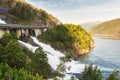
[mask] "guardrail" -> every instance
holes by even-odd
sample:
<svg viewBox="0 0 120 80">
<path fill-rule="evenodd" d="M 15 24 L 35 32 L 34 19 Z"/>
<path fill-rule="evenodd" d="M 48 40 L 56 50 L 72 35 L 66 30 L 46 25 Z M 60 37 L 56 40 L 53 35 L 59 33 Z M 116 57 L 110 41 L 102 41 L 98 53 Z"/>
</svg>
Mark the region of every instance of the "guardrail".
<svg viewBox="0 0 120 80">
<path fill-rule="evenodd" d="M 0 28 L 30 28 L 39 29 L 43 28 L 47 28 L 49 27 L 42 26 L 38 26 L 26 25 L 13 24 L 0 24 Z"/>
</svg>

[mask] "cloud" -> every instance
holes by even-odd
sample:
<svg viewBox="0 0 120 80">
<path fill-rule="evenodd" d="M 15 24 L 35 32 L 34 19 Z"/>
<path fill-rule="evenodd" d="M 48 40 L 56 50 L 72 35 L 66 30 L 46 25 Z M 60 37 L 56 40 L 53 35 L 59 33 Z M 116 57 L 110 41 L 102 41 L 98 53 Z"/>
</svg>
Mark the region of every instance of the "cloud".
<svg viewBox="0 0 120 80">
<path fill-rule="evenodd" d="M 72 10 L 66 11 L 60 11 L 55 13 L 54 15 L 56 15 L 62 22 L 66 23 L 70 22 L 71 23 L 77 23 L 78 24 L 79 23 L 93 21 L 102 21 L 109 20 L 115 18 L 119 18 L 120 16 L 120 8 L 119 10 L 120 6 L 119 4 L 103 4 L 105 5 L 91 6 L 86 7 L 79 9 Z"/>
<path fill-rule="evenodd" d="M 120 17 L 120 4 L 119 6 L 120 0 L 27 0 L 28 2 L 33 4 L 34 5 L 39 8 L 41 8 L 54 15 L 55 16 L 61 21 L 65 23 L 78 23 L 90 21 L 98 21 L 111 19 Z"/>
</svg>

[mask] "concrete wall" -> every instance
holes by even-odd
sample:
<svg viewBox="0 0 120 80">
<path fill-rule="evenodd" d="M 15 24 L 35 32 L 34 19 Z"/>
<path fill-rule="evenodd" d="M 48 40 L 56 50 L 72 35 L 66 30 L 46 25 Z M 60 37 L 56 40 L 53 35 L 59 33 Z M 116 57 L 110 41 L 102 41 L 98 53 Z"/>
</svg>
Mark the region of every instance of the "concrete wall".
<svg viewBox="0 0 120 80">
<path fill-rule="evenodd" d="M 35 35 L 37 36 L 41 35 L 42 31 L 39 29 L 35 29 Z"/>
<path fill-rule="evenodd" d="M 19 38 L 22 34 L 24 34 L 23 37 L 24 35 L 27 36 L 32 35 L 29 33 L 29 29 L 22 29 L 19 28 L 15 29 L 15 31 L 17 34 Z M 35 36 L 38 36 L 42 34 L 42 32 L 45 32 L 47 30 L 45 29 L 30 29 L 33 30 L 35 32 Z M 4 29 L 0 29 L 0 39 L 2 36 L 3 35 L 5 34 L 5 32 L 9 33 L 10 31 L 11 30 Z"/>
<path fill-rule="evenodd" d="M 20 37 L 21 35 L 21 30 L 17 30 L 16 33 L 17 31 L 17 36 Z"/>
<path fill-rule="evenodd" d="M 0 29 L 0 38 L 2 38 L 2 37 L 5 33 L 9 33 L 9 31 L 8 30 Z"/>
</svg>

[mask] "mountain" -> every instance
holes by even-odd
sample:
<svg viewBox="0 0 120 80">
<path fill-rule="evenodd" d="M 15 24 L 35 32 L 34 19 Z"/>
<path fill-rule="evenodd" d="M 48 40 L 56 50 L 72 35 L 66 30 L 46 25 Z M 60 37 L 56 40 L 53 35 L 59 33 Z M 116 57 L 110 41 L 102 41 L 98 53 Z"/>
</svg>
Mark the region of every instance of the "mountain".
<svg viewBox="0 0 120 80">
<path fill-rule="evenodd" d="M 99 21 L 95 21 L 97 22 L 90 22 L 82 23 L 81 26 L 83 28 L 89 32 L 97 25 L 101 24 L 103 22 Z"/>
<path fill-rule="evenodd" d="M 103 22 L 105 23 L 100 24 L 94 28 L 92 30 L 90 33 L 95 36 L 105 36 L 116 37 L 120 37 L 120 18 L 117 19 L 116 19 L 109 21 Z"/>
<path fill-rule="evenodd" d="M 50 26 L 54 26 L 58 24 L 60 24 L 59 20 L 54 17 L 53 16 L 49 14 L 45 11 L 41 9 L 39 9 L 35 7 L 30 4 L 29 4 L 24 0 L 0 0 L 0 15 L 1 19 L 5 20 L 7 23 L 22 24 L 29 25 L 44 26 L 48 26 L 46 27 Z"/>
</svg>

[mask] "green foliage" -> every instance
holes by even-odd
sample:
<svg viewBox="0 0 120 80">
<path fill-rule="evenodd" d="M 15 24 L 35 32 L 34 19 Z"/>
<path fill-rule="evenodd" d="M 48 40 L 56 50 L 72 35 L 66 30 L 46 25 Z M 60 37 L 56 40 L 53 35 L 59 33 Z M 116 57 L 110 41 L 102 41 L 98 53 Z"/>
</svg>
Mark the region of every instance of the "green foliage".
<svg viewBox="0 0 120 80">
<path fill-rule="evenodd" d="M 48 65 L 48 60 L 47 56 L 43 51 L 41 47 L 39 47 L 35 52 L 33 56 L 32 63 L 33 64 L 32 67 L 34 71 L 32 72 L 37 73 L 41 75 L 45 78 L 48 78 L 51 72 L 51 68 L 49 64 Z"/>
<path fill-rule="evenodd" d="M 58 49 L 63 50 L 71 49 L 72 45 L 71 47 L 71 38 L 68 33 L 68 30 L 63 26 L 65 25 L 59 25 L 55 27 L 48 30 L 40 36 L 39 37 L 41 40 L 52 45 L 54 47 Z"/>
<path fill-rule="evenodd" d="M 81 49 L 85 49 L 90 47 L 90 41 L 92 40 L 92 36 L 91 38 L 90 34 L 87 33 L 80 25 L 66 24 L 65 25 L 65 26 L 68 30 L 69 31 L 69 35 L 71 35 L 73 42 L 75 42 L 79 43 Z"/>
<path fill-rule="evenodd" d="M 88 51 L 91 47 L 90 41 L 93 41 L 91 36 L 83 29 L 78 25 L 68 24 L 64 24 L 66 25 L 58 25 L 55 27 L 48 30 L 40 36 L 38 37 L 40 40 L 50 44 L 51 45 L 56 48 L 62 51 L 70 53 L 75 53 L 76 51 L 76 49 L 82 50 L 83 49 L 88 49 Z M 74 46 L 75 44 L 76 42 L 78 45 L 79 46 Z"/>
<path fill-rule="evenodd" d="M 25 55 L 17 40 L 18 38 L 16 33 L 12 32 L 13 33 L 8 34 L 10 33 L 5 33 L 2 38 L 1 40 L 0 51 L 0 62 L 3 62 L 9 64 L 9 66 L 18 68 L 25 67 Z"/>
<path fill-rule="evenodd" d="M 26 4 L 22 5 L 24 3 L 20 3 L 20 1 L 12 11 L 11 9 L 11 14 L 20 18 L 20 19 L 27 20 L 31 20 L 34 18 L 33 15 L 36 15 L 31 12 L 31 7 L 30 9 L 29 5 Z"/>
<path fill-rule="evenodd" d="M 62 79 L 64 77 L 66 70 L 70 70 L 71 67 L 69 66 L 68 68 L 65 64 L 66 62 L 70 62 L 70 60 L 71 62 L 70 57 L 66 56 L 64 57 L 60 57 L 60 63 L 57 67 L 57 71 L 61 73 L 62 75 Z"/>
<path fill-rule="evenodd" d="M 60 57 L 61 62 L 65 63 L 66 62 L 70 62 L 71 60 L 72 59 L 68 56 L 64 56 L 66 57 Z"/>
<path fill-rule="evenodd" d="M 118 78 L 119 74 L 119 71 L 113 71 L 106 80 L 120 80 L 119 76 Z"/>
<path fill-rule="evenodd" d="M 69 42 L 71 38 L 70 37 L 68 33 L 68 30 L 63 26 L 65 25 L 57 25 L 57 26 L 48 30 L 44 33 L 43 33 L 41 37 L 40 35 L 41 38 L 49 42 L 57 42 L 55 41 L 62 42 L 67 42 L 68 41 Z"/>
<path fill-rule="evenodd" d="M 36 75 L 37 73 L 45 78 L 47 78 L 59 75 L 59 73 L 57 72 L 52 71 L 50 65 L 48 64 L 48 60 L 47 56 L 44 52 L 40 46 L 38 49 L 34 52 L 36 53 L 33 53 L 26 48 L 20 46 L 17 40 L 16 34 L 11 33 L 9 34 L 7 33 L 3 35 L 3 39 L 2 37 L 0 44 L 1 42 L 0 47 L 0 63 L 7 63 L 11 68 L 22 69 L 20 68 L 25 68 L 26 70 L 31 72 L 31 74 Z M 30 78 L 32 77 L 30 76 L 29 76 L 27 77 L 31 79 L 27 79 L 30 80 L 34 80 Z M 4 39 L 4 43 L 3 41 Z M 22 78 L 21 80 L 23 80 Z"/>
<path fill-rule="evenodd" d="M 87 66 L 85 66 L 85 68 L 82 74 L 82 75 L 79 80 L 102 80 L 102 75 L 100 69 L 97 68 L 97 66 L 89 65 Z"/>
<path fill-rule="evenodd" d="M 15 32 L 11 32 L 9 35 L 9 33 L 5 33 L 2 37 L 2 41 L 1 39 L 2 42 L 1 42 L 3 46 L 6 46 L 9 41 L 12 40 L 17 40 L 18 38 L 16 33 Z"/>
<path fill-rule="evenodd" d="M 17 41 L 13 40 L 9 41 L 9 42 L 5 48 L 4 54 L 4 58 L 6 63 L 10 65 L 9 66 L 18 68 L 25 67 L 25 55 L 23 53 L 22 49 Z"/>
<path fill-rule="evenodd" d="M 53 80 L 60 80 L 58 78 L 54 78 Z"/>
<path fill-rule="evenodd" d="M 35 76 L 33 75 L 29 72 L 24 69 L 18 69 L 20 70 L 14 69 L 13 69 L 6 64 L 1 63 L 0 66 L 0 80 L 43 80 L 42 77 L 37 74 Z"/>
<path fill-rule="evenodd" d="M 82 73 L 81 78 L 80 76 L 79 80 L 120 80 L 119 71 L 116 70 L 114 71 L 110 74 L 109 74 L 108 78 L 104 79 L 102 78 L 102 74 L 100 68 L 99 70 L 97 66 L 93 66 L 92 64 L 90 65 L 85 66 L 84 71 Z"/>
<path fill-rule="evenodd" d="M 72 76 L 70 80 L 75 80 L 73 76 Z"/>
</svg>

